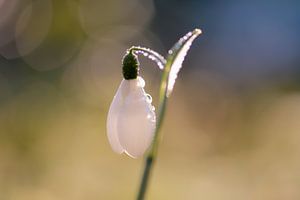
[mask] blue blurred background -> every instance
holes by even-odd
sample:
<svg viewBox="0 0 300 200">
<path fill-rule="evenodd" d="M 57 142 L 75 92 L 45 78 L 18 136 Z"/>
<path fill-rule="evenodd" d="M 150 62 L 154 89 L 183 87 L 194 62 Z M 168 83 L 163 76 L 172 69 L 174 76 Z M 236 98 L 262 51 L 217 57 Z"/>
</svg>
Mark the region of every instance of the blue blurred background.
<svg viewBox="0 0 300 200">
<path fill-rule="evenodd" d="M 296 0 L 226 1 L 180 0 L 126 0 L 0 0 L 0 200 L 31 200 L 134 199 L 142 169 L 143 158 L 135 160 L 123 155 L 116 155 L 111 150 L 106 137 L 106 117 L 109 106 L 121 80 L 121 60 L 127 48 L 133 45 L 139 45 L 149 47 L 164 55 L 181 36 L 195 28 L 201 28 L 203 33 L 194 43 L 184 62 L 169 103 L 163 130 L 164 136 L 150 186 L 148 199 L 190 199 L 223 200 L 242 199 L 273 200 L 300 199 L 300 163 L 299 158 L 300 120 L 300 2 Z M 153 62 L 141 57 L 141 74 L 146 81 L 146 89 L 157 103 L 160 72 Z"/>
</svg>

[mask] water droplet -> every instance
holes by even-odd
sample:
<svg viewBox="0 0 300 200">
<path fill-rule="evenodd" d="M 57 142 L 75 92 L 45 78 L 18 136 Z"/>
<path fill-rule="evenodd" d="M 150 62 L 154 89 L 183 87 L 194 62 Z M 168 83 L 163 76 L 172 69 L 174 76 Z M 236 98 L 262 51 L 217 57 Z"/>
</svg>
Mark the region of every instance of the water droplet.
<svg viewBox="0 0 300 200">
<path fill-rule="evenodd" d="M 201 32 L 200 30 L 196 29 L 195 31 L 191 32 L 190 32 L 180 39 L 169 52 L 171 51 L 177 53 L 177 55 L 172 64 L 169 76 L 167 94 L 168 97 L 170 95 L 173 89 L 177 75 L 180 70 L 182 66 L 182 62 L 183 62 L 187 52 L 189 49 L 193 41 Z"/>
<path fill-rule="evenodd" d="M 146 93 L 147 101 L 147 102 L 152 103 L 152 99 L 151 95 L 147 94 Z"/>
<path fill-rule="evenodd" d="M 133 47 L 134 51 L 136 54 L 140 54 L 154 61 L 161 70 L 164 68 L 164 64 L 166 63 L 165 58 L 156 52 L 150 49 L 141 47 Z"/>
</svg>

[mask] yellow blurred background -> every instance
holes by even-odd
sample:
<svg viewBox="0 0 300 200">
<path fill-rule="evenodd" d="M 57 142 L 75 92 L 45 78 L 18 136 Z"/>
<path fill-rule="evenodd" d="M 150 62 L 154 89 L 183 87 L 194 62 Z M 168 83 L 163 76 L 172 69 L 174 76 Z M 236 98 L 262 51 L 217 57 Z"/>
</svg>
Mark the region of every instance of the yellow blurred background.
<svg viewBox="0 0 300 200">
<path fill-rule="evenodd" d="M 127 48 L 133 45 L 139 45 L 149 47 L 163 54 L 185 33 L 197 27 L 203 29 L 203 34 L 194 43 L 184 63 L 168 105 L 163 131 L 163 139 L 146 199 L 165 200 L 193 200 L 197 199 L 214 200 L 300 200 L 300 145 L 300 89 L 299 52 L 300 48 L 299 33 L 300 5 L 298 1 L 257 1 L 249 2 L 245 0 L 223 2 L 219 1 L 133 0 L 0 0 L 0 200 L 95 200 L 134 199 L 137 191 L 144 159 L 133 159 L 123 155 L 117 155 L 111 150 L 106 137 L 106 117 L 109 106 L 122 78 L 121 71 L 121 60 Z M 141 74 L 146 81 L 146 91 L 152 95 L 156 107 L 160 75 L 160 70 L 151 62 L 141 56 Z"/>
</svg>

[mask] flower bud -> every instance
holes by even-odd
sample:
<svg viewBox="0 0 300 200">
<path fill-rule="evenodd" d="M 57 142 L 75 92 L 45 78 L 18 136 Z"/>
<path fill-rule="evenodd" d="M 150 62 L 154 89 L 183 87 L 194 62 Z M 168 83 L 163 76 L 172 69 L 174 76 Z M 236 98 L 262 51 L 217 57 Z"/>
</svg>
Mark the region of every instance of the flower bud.
<svg viewBox="0 0 300 200">
<path fill-rule="evenodd" d="M 124 152 L 134 158 L 141 156 L 148 149 L 152 142 L 156 125 L 156 118 L 154 108 L 151 104 L 151 97 L 144 92 L 145 81 L 140 77 L 138 75 L 136 79 L 128 79 L 130 80 L 123 79 L 111 104 L 108 115 L 107 122 L 107 134 L 111 146 L 114 151 L 120 154 Z"/>
</svg>

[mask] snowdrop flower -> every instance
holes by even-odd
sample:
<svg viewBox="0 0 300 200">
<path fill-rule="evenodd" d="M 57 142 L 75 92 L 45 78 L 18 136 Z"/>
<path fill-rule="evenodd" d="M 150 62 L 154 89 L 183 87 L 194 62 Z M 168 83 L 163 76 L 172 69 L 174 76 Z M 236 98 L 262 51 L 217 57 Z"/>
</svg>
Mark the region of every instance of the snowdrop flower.
<svg viewBox="0 0 300 200">
<path fill-rule="evenodd" d="M 156 123 L 156 118 L 154 108 L 151 104 L 152 100 L 150 95 L 146 94 L 144 90 L 145 83 L 142 77 L 138 76 L 139 64 L 136 56 L 131 51 L 123 58 L 123 74 L 124 78 L 121 82 L 116 94 L 114 97 L 109 109 L 107 121 L 107 132 L 109 143 L 114 151 L 120 154 L 124 152 L 134 158 L 141 156 L 148 148 L 153 140 Z"/>
</svg>

